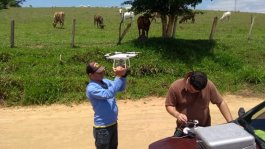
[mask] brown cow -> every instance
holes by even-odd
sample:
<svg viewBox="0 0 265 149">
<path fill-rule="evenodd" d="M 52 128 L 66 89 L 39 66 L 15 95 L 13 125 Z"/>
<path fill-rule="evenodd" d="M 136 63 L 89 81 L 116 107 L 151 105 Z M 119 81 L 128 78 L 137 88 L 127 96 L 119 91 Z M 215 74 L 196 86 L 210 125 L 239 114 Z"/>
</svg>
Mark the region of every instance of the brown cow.
<svg viewBox="0 0 265 149">
<path fill-rule="evenodd" d="M 203 12 L 201 11 L 196 11 L 194 12 L 190 12 L 186 14 L 181 18 L 179 22 L 180 24 L 184 22 L 187 23 L 188 20 L 191 20 L 192 23 L 195 23 L 195 15 L 198 14 L 203 14 Z"/>
<path fill-rule="evenodd" d="M 148 38 L 148 34 L 149 28 L 151 23 L 148 16 L 140 16 L 137 20 L 138 29 L 139 33 L 139 39 L 141 36 L 146 37 Z M 142 29 L 142 35 L 140 32 Z"/>
<path fill-rule="evenodd" d="M 190 19 L 193 24 L 195 21 L 195 14 L 188 14 L 186 15 L 185 15 L 180 19 L 179 24 L 183 23 L 183 22 L 187 23 L 188 19 L 189 21 Z"/>
<path fill-rule="evenodd" d="M 103 22 L 103 17 L 99 15 L 95 15 L 94 18 L 94 25 L 98 25 L 96 26 L 99 27 L 102 29 L 104 29 L 104 25 L 105 26 Z"/>
<path fill-rule="evenodd" d="M 56 12 L 55 11 L 54 16 L 53 20 L 54 18 L 53 23 L 53 27 L 55 28 L 58 22 L 59 24 L 60 22 L 60 27 L 62 28 L 64 24 L 65 13 L 63 12 Z"/>
</svg>

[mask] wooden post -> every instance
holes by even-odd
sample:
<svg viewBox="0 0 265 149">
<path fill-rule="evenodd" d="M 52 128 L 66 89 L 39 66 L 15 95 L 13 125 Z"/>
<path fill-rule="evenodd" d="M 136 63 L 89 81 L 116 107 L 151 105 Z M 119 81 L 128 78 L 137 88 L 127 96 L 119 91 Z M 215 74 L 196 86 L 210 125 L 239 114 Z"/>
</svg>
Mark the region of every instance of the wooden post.
<svg viewBox="0 0 265 149">
<path fill-rule="evenodd" d="M 10 41 L 10 47 L 13 48 L 14 48 L 14 44 L 15 32 L 15 28 L 14 30 L 15 26 L 15 21 L 13 20 L 11 20 L 11 28 Z"/>
<path fill-rule="evenodd" d="M 63 63 L 62 57 L 61 53 L 59 57 L 60 62 L 61 66 Z"/>
<path fill-rule="evenodd" d="M 255 17 L 251 16 L 251 24 L 250 29 L 248 34 L 248 38 L 246 39 L 250 40 L 250 38 L 253 26 L 254 25 Z"/>
<path fill-rule="evenodd" d="M 75 28 L 76 20 L 74 17 L 73 21 L 72 30 L 72 40 L 71 47 L 74 48 L 75 46 Z"/>
<path fill-rule="evenodd" d="M 131 26 L 132 23 L 129 23 L 126 28 L 121 35 L 121 26 L 122 22 L 120 23 L 119 34 L 119 39 L 117 44 L 119 44 L 117 45 L 121 44 L 121 42 L 124 37 L 128 31 Z"/>
<path fill-rule="evenodd" d="M 215 17 L 212 25 L 211 32 L 209 38 L 209 40 L 213 40 L 214 35 L 216 31 L 217 21 L 218 21 L 218 17 Z"/>
<path fill-rule="evenodd" d="M 120 44 L 121 40 L 121 26 L 123 22 L 122 20 L 120 23 L 119 30 L 119 34 L 118 43 L 116 44 Z"/>
</svg>

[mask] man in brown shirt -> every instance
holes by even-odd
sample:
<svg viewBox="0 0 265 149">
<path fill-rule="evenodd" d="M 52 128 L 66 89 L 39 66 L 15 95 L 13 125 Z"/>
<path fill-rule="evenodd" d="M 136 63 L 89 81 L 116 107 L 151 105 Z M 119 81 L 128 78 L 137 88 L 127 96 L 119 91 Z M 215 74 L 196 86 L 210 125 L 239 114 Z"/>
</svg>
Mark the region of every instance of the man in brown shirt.
<svg viewBox="0 0 265 149">
<path fill-rule="evenodd" d="M 165 104 L 167 112 L 177 119 L 177 128 L 184 127 L 188 120 L 198 120 L 199 122 L 198 126 L 203 126 L 203 127 L 211 125 L 211 120 L 209 106 L 210 102 L 217 105 L 217 106 L 227 122 L 232 121 L 232 117 L 229 109 L 226 103 L 222 98 L 215 86 L 211 81 L 207 79 L 207 75 L 202 72 L 197 71 L 188 73 L 183 79 L 177 80 L 171 84 L 166 99 Z"/>
</svg>

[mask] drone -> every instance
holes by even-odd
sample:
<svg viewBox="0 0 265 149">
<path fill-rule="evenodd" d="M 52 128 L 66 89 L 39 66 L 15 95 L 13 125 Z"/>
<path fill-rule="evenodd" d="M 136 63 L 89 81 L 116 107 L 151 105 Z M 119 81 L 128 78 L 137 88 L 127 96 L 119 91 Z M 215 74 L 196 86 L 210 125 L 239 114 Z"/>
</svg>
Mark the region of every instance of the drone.
<svg viewBox="0 0 265 149">
<path fill-rule="evenodd" d="M 198 120 L 188 120 L 185 124 L 184 128 L 177 128 L 174 134 L 174 137 L 188 137 L 193 138 L 195 135 L 194 130 L 198 127 L 196 126 L 200 123 L 199 122 Z"/>
<path fill-rule="evenodd" d="M 187 135 L 190 133 L 195 133 L 193 132 L 194 130 L 197 126 L 198 123 L 199 125 L 199 121 L 197 120 L 190 120 L 186 123 L 186 127 L 183 129 L 183 133 Z"/>
<path fill-rule="evenodd" d="M 104 55 L 106 58 L 107 59 L 112 59 L 113 61 L 113 67 L 120 66 L 125 66 L 123 67 L 127 68 L 127 60 L 128 62 L 128 67 L 130 67 L 130 58 L 137 56 L 140 52 L 128 52 L 124 53 L 120 52 L 116 52 L 112 53 L 108 53 Z"/>
</svg>

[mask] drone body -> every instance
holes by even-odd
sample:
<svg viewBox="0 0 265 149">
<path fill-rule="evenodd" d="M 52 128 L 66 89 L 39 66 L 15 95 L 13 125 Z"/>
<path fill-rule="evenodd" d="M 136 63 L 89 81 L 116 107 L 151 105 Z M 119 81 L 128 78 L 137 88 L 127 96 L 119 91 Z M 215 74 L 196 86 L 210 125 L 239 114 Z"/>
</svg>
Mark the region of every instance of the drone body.
<svg viewBox="0 0 265 149">
<path fill-rule="evenodd" d="M 113 52 L 115 53 L 111 55 L 111 53 L 105 54 L 105 57 L 108 59 L 112 59 L 113 61 L 113 67 L 120 66 L 124 66 L 125 68 L 130 67 L 130 58 L 137 56 L 138 53 L 141 53 L 139 52 L 128 52 L 124 53 L 120 52 Z M 127 63 L 128 61 L 128 65 L 127 67 Z"/>
</svg>

